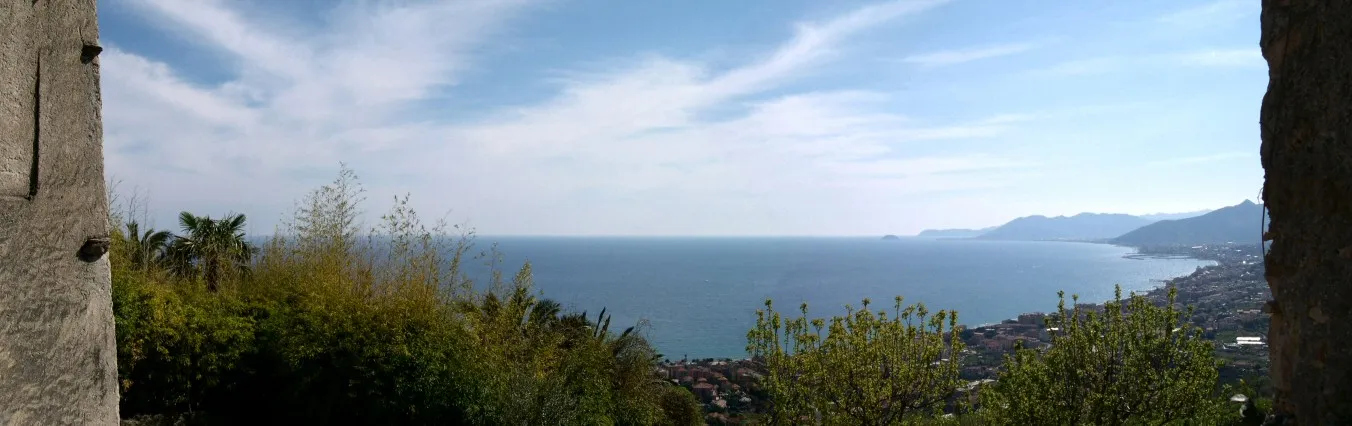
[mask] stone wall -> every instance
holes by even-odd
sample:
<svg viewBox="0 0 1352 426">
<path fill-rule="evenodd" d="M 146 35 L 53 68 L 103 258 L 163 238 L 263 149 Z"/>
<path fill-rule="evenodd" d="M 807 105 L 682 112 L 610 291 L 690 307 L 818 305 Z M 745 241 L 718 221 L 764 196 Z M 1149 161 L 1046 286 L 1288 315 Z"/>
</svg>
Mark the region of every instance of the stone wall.
<svg viewBox="0 0 1352 426">
<path fill-rule="evenodd" d="M 1269 423 L 1288 425 L 1352 425 L 1352 179 L 1352 51 L 1352 2 L 1319 0 L 1263 0 L 1260 47 L 1269 67 L 1269 84 L 1260 110 L 1261 158 L 1265 173 L 1263 197 L 1272 220 L 1264 239 L 1273 241 L 1265 260 L 1265 273 L 1274 300 L 1267 305 L 1271 316 L 1269 343 L 1275 414 Z"/>
<path fill-rule="evenodd" d="M 118 396 L 115 340 L 111 309 L 109 264 L 106 257 L 108 226 L 102 155 L 101 99 L 99 94 L 98 37 L 95 0 L 0 0 L 0 425 L 117 424 Z"/>
</svg>

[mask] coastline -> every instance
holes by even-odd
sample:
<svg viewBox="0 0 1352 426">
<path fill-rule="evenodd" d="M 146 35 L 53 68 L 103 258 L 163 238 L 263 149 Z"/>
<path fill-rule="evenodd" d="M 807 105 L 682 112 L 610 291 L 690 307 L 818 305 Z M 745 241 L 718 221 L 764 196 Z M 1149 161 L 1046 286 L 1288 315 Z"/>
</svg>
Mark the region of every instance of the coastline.
<svg viewBox="0 0 1352 426">
<path fill-rule="evenodd" d="M 1124 256 L 1135 259 L 1192 259 L 1210 261 L 1215 264 L 1200 267 L 1187 275 L 1152 281 L 1159 285 L 1143 293 L 1135 293 L 1157 304 L 1165 303 L 1170 288 L 1178 290 L 1175 303 L 1193 308 L 1189 321 L 1202 329 L 1204 338 L 1216 344 L 1216 357 L 1226 362 L 1218 370 L 1222 383 L 1235 383 L 1240 380 L 1251 380 L 1256 387 L 1268 386 L 1253 377 L 1266 377 L 1269 365 L 1266 346 L 1239 343 L 1240 337 L 1266 339 L 1269 318 L 1262 308 L 1270 296 L 1264 277 L 1261 247 L 1256 245 L 1218 244 L 1220 245 L 1135 247 L 1136 252 Z M 660 364 L 659 373 L 663 378 L 691 390 L 706 407 L 718 415 L 733 418 L 764 412 L 767 403 L 758 396 L 758 380 L 764 372 L 760 364 L 746 357 L 669 360 Z M 962 356 L 959 377 L 971 383 L 983 383 L 997 378 L 1006 356 L 1017 348 L 1045 348 L 1052 344 L 1045 322 L 1046 313 L 1031 312 L 997 323 L 972 327 L 964 325 L 961 338 L 967 347 Z M 1106 301 L 1079 303 L 1080 308 L 1101 309 Z"/>
<path fill-rule="evenodd" d="M 1228 243 L 1212 245 L 1184 246 L 1132 246 L 1116 244 L 1104 241 L 1045 240 L 1049 242 L 1062 242 L 1100 244 L 1134 249 L 1136 251 L 1122 256 L 1126 259 L 1139 260 L 1161 259 L 1170 260 L 1197 260 L 1213 262 L 1213 264 L 1202 266 L 1187 274 L 1167 278 L 1150 280 L 1154 286 L 1142 293 L 1135 293 L 1158 302 L 1163 300 L 1167 295 L 1167 289 L 1178 282 L 1198 277 L 1218 268 L 1243 266 L 1256 254 L 1248 252 L 1258 246 Z M 976 324 L 959 324 L 963 329 L 980 330 L 1012 324 L 1020 324 L 1020 318 L 1046 315 L 1046 312 L 1023 312 L 1016 316 L 996 322 Z M 698 360 L 709 362 L 729 362 L 744 361 L 749 358 L 720 357 L 699 358 Z M 1102 307 L 1108 300 L 1100 301 L 1083 301 L 1079 305 Z M 941 237 L 937 240 L 980 240 L 972 237 Z"/>
</svg>

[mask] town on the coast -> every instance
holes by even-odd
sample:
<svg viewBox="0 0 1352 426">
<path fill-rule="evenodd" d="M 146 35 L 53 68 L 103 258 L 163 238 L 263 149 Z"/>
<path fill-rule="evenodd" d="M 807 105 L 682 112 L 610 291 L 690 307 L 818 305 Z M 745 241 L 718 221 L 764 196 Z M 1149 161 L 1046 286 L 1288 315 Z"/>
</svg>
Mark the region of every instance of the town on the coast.
<svg viewBox="0 0 1352 426">
<path fill-rule="evenodd" d="M 1227 243 L 1190 246 L 1167 245 L 1138 247 L 1137 252 L 1127 257 L 1183 257 L 1214 261 L 1214 265 L 1200 267 L 1189 275 L 1168 280 L 1143 295 L 1153 303 L 1164 304 L 1170 288 L 1177 289 L 1175 304 L 1193 308 L 1191 321 L 1204 330 L 1204 337 L 1214 342 L 1217 357 L 1223 360 L 1219 375 L 1222 383 L 1236 383 L 1241 380 L 1261 394 L 1267 392 L 1268 354 L 1265 341 L 1269 317 L 1263 308 L 1270 295 L 1264 276 L 1262 247 L 1256 244 Z M 765 394 L 756 384 L 764 372 L 754 359 L 706 359 L 667 361 L 657 369 L 660 377 L 690 390 L 705 407 L 706 419 L 710 424 L 740 424 L 747 416 L 763 412 L 766 403 Z M 969 383 L 957 392 L 959 397 L 995 379 L 1004 357 L 1020 347 L 1034 348 L 1051 346 L 1055 329 L 1045 326 L 1046 312 L 1030 312 L 998 323 L 962 329 L 960 337 L 966 345 L 962 358 L 961 377 Z M 1101 309 L 1102 303 L 1080 303 L 1080 308 Z"/>
</svg>

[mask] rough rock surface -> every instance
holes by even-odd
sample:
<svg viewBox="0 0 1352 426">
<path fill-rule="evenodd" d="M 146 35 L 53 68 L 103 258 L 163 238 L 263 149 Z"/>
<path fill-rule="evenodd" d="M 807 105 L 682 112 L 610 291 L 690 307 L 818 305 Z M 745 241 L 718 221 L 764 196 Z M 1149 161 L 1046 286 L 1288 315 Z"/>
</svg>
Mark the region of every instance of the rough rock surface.
<svg viewBox="0 0 1352 426">
<path fill-rule="evenodd" d="M 115 341 L 110 296 L 110 272 L 105 253 L 108 227 L 102 153 L 101 101 L 99 93 L 98 36 L 95 0 L 0 0 L 0 287 L 0 419 L 0 425 L 114 425 L 118 423 L 118 396 Z"/>
<path fill-rule="evenodd" d="M 1352 425 L 1352 179 L 1352 2 L 1315 0 L 1263 0 L 1261 49 L 1269 67 L 1269 85 L 1261 108 L 1262 162 L 1266 174 L 1263 195 L 1271 217 L 1268 234 L 1273 243 L 1265 261 L 1267 279 L 1275 300 L 1268 305 L 1271 312 L 1270 339 L 1271 376 L 1275 390 L 1273 424 L 1302 425 Z"/>
</svg>

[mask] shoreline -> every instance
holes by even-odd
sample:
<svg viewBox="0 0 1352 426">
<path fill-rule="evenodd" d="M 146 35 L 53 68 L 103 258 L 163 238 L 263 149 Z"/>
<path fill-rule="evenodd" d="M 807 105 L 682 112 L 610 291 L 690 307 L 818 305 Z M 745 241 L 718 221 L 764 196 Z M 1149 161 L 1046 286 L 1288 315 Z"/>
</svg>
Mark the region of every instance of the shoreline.
<svg viewBox="0 0 1352 426">
<path fill-rule="evenodd" d="M 1147 291 L 1134 293 L 1157 305 L 1164 303 L 1170 289 L 1178 290 L 1175 303 L 1195 309 L 1188 320 L 1202 331 L 1203 338 L 1216 344 L 1215 356 L 1226 363 L 1217 369 L 1221 383 L 1232 383 L 1268 373 L 1267 349 L 1264 344 L 1241 343 L 1240 339 L 1267 338 L 1267 316 L 1262 307 L 1270 297 L 1264 276 L 1261 245 L 1220 244 L 1195 246 L 1140 247 L 1130 255 L 1139 258 L 1193 259 L 1214 262 L 1185 275 L 1164 279 L 1150 280 L 1157 286 Z M 755 390 L 764 371 L 762 365 L 744 354 L 740 357 L 716 357 L 667 360 L 659 364 L 659 373 L 663 379 L 691 390 L 707 409 L 733 417 L 764 412 L 766 402 L 758 397 Z M 1042 312 L 1027 312 L 999 323 L 974 326 L 962 325 L 961 338 L 967 348 L 961 356 L 959 378 L 969 383 L 983 383 L 998 377 L 1007 355 L 1016 348 L 1047 348 L 1053 343 Z M 1101 310 L 1107 301 L 1086 302 L 1076 304 L 1082 309 Z"/>
<path fill-rule="evenodd" d="M 1126 259 L 1137 260 L 1159 259 L 1164 260 L 1195 260 L 1212 262 L 1184 275 L 1150 280 L 1153 286 L 1143 291 L 1128 291 L 1127 295 L 1134 294 L 1151 299 L 1162 299 L 1167 295 L 1166 290 L 1177 281 L 1192 279 L 1213 269 L 1246 265 L 1245 260 L 1236 259 L 1231 253 L 1243 254 L 1245 249 L 1257 248 L 1257 245 L 1225 244 L 1189 246 L 1132 246 L 1113 244 L 1102 241 L 1097 242 L 1085 241 L 1057 241 L 1079 243 L 1102 244 L 1132 249 L 1136 251 L 1122 256 Z M 996 322 L 976 324 L 959 324 L 964 330 L 978 330 L 1020 323 L 1018 319 L 1025 316 L 1047 315 L 1047 312 L 1022 312 L 1013 317 Z M 690 358 L 687 362 L 731 362 L 749 360 L 747 356 L 741 357 L 718 357 Z M 1079 305 L 1100 307 L 1110 300 L 1082 301 Z M 671 360 L 670 365 L 677 365 L 681 360 Z M 972 239 L 970 238 L 952 238 L 956 239 Z"/>
</svg>

